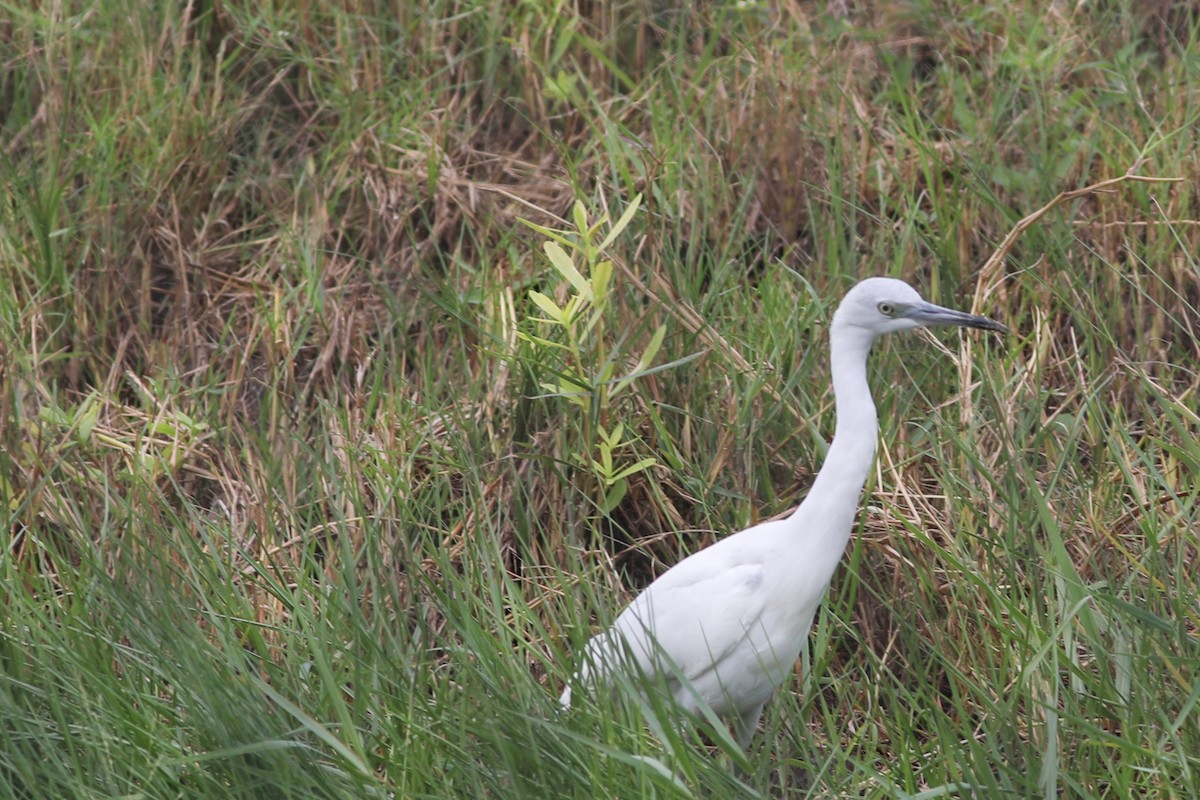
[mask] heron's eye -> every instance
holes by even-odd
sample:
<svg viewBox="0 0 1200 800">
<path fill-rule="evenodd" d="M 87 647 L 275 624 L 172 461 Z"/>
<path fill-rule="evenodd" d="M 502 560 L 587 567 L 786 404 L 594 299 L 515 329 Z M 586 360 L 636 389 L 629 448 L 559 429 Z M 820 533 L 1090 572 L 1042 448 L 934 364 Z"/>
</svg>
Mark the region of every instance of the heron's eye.
<svg viewBox="0 0 1200 800">
<path fill-rule="evenodd" d="M 880 302 L 877 307 L 879 312 L 883 315 L 891 318 L 895 313 L 895 309 L 892 304 L 885 302 Z"/>
</svg>

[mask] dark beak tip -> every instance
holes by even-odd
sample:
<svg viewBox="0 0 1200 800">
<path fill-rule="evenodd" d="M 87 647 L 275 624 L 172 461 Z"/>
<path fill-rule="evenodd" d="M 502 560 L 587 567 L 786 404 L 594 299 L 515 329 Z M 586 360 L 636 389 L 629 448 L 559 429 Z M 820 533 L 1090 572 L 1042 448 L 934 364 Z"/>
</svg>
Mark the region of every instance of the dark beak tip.
<svg viewBox="0 0 1200 800">
<path fill-rule="evenodd" d="M 971 327 L 984 330 L 994 331 L 1001 334 L 1009 334 L 1012 332 L 1010 328 L 1002 323 L 983 316 L 974 316 L 967 324 Z"/>
<path fill-rule="evenodd" d="M 987 329 L 995 331 L 1001 334 L 1011 334 L 1012 330 L 1007 326 L 1001 323 L 991 320 L 989 320 L 990 324 Z"/>
</svg>

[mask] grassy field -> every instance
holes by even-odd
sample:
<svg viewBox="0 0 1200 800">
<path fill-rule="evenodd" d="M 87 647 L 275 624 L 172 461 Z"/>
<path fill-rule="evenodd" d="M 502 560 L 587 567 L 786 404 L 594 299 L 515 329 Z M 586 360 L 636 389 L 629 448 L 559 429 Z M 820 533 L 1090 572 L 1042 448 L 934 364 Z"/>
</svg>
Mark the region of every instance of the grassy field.
<svg viewBox="0 0 1200 800">
<path fill-rule="evenodd" d="M 1186 3 L 731 0 L 350 0 L 339 4 L 197 0 L 2 2 L 0 34 L 0 794 L 3 798 L 1200 797 L 1200 137 L 1200 19 Z M 663 729 L 635 705 L 602 699 L 560 713 L 556 699 L 583 642 L 655 576 L 693 550 L 802 500 L 834 428 L 825 346 L 832 306 L 858 277 L 903 276 L 930 300 L 999 318 L 1015 330 L 1004 338 L 944 331 L 881 342 L 871 363 L 882 441 L 851 546 L 820 613 L 795 683 L 774 700 L 746 755 L 713 731 Z M 557 240 L 579 277 L 547 254 Z"/>
</svg>

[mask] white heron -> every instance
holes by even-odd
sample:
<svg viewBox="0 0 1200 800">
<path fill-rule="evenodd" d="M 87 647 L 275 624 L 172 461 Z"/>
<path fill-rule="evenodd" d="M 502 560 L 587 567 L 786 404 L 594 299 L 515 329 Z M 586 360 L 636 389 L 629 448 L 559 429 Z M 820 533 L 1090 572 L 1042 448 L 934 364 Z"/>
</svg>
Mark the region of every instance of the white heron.
<svg viewBox="0 0 1200 800">
<path fill-rule="evenodd" d="M 830 330 L 830 361 L 836 409 L 836 431 L 823 465 L 804 501 L 786 518 L 764 522 L 727 537 L 687 557 L 656 579 L 624 609 L 610 628 L 590 640 L 572 683 L 588 689 L 612 679 L 614 671 L 623 670 L 643 688 L 661 687 L 671 694 L 682 710 L 694 714 L 706 706 L 721 717 L 732 717 L 738 742 L 744 748 L 749 744 L 767 700 L 791 674 L 820 602 L 850 538 L 860 495 L 876 452 L 877 416 L 867 379 L 867 357 L 875 339 L 884 334 L 925 326 L 950 325 L 1006 332 L 1007 327 L 990 319 L 926 303 L 914 289 L 900 280 L 876 277 L 861 281 L 846 294 L 835 313 Z M 559 701 L 569 708 L 573 686 L 567 685 Z"/>
</svg>

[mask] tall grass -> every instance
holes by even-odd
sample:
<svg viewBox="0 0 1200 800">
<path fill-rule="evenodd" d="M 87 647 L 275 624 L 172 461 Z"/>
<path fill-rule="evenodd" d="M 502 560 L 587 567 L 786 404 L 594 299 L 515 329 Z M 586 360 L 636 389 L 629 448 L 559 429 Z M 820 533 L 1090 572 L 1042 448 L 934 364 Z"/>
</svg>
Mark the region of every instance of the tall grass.
<svg viewBox="0 0 1200 800">
<path fill-rule="evenodd" d="M 0 466 L 0 797 L 1193 797 L 1200 793 L 1200 564 L 1200 278 L 1197 213 L 1198 20 L 1184 4 L 731 3 L 419 1 L 351 4 L 97 3 L 6 4 L 0 34 Z M 555 701 L 583 642 L 639 589 L 688 552 L 796 504 L 810 484 L 833 426 L 824 337 L 835 300 L 857 277 L 904 276 L 932 300 L 990 314 L 1017 331 L 1001 341 L 943 333 L 882 343 L 870 366 L 881 418 L 881 451 L 853 540 L 790 688 L 775 699 L 748 754 L 716 730 L 668 725 L 670 708 L 597 698 L 563 713 Z M 643 205 L 607 252 L 615 266 L 589 376 L 638 377 L 600 403 L 549 390 L 563 374 L 530 291 L 564 305 L 573 290 L 526 224 L 568 229 L 574 203 L 616 221 L 639 193 Z M 1057 195 L 1132 170 L 1181 183 L 1125 183 L 1057 207 L 1023 233 L 997 272 L 978 270 L 1018 221 Z M 642 464 L 615 493 L 596 469 L 598 424 L 624 432 L 614 469 Z M 653 363 L 637 363 L 665 325 Z"/>
</svg>

